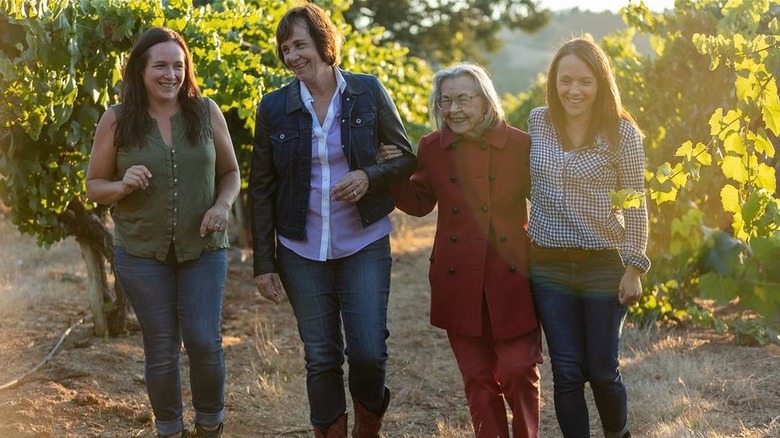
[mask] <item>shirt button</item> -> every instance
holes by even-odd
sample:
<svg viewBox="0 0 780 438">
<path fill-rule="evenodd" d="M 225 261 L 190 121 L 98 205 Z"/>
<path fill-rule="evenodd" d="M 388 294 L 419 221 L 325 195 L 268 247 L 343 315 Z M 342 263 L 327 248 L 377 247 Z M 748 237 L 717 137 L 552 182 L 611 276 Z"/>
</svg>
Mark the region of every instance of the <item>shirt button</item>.
<svg viewBox="0 0 780 438">
<path fill-rule="evenodd" d="M 177 192 L 174 192 L 173 195 L 175 198 L 177 196 Z"/>
<path fill-rule="evenodd" d="M 175 185 L 178 181 L 178 179 L 176 178 L 174 178 L 174 181 L 173 181 Z"/>
</svg>

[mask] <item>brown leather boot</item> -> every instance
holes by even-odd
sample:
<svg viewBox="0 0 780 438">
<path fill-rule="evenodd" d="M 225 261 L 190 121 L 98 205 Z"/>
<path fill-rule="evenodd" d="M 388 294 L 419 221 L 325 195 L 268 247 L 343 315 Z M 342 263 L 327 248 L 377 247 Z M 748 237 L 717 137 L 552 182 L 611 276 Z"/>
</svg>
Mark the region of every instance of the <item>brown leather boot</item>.
<svg viewBox="0 0 780 438">
<path fill-rule="evenodd" d="M 388 388 L 385 388 L 385 394 L 381 412 L 377 414 L 369 410 L 361 404 L 353 397 L 353 402 L 355 413 L 355 423 L 352 432 L 352 438 L 380 438 L 379 432 L 382 426 L 383 421 L 383 417 L 389 405 L 390 399 L 390 392 Z"/>
<path fill-rule="evenodd" d="M 327 431 L 323 431 L 317 426 L 313 424 L 312 426 L 313 428 L 315 438 L 347 438 L 347 415 L 346 413 L 341 416 L 332 424 L 328 427 Z"/>
</svg>

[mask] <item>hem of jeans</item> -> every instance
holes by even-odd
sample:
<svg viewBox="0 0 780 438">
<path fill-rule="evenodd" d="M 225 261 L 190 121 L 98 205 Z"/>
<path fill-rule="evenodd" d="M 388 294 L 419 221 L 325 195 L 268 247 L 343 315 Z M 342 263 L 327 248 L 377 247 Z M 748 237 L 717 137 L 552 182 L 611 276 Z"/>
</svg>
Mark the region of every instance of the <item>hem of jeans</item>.
<svg viewBox="0 0 780 438">
<path fill-rule="evenodd" d="M 181 416 L 176 419 L 166 421 L 155 419 L 155 427 L 159 435 L 165 436 L 176 435 L 184 430 L 184 426 L 183 417 Z"/>
<path fill-rule="evenodd" d="M 220 423 L 224 422 L 225 416 L 225 410 L 223 409 L 216 413 L 208 413 L 200 412 L 196 411 L 195 416 L 195 423 L 208 428 L 217 427 Z"/>
<path fill-rule="evenodd" d="M 604 430 L 604 434 L 605 438 L 622 438 L 628 433 L 629 429 L 629 428 L 627 421 L 621 431 L 617 432 L 610 432 L 605 429 Z"/>
</svg>

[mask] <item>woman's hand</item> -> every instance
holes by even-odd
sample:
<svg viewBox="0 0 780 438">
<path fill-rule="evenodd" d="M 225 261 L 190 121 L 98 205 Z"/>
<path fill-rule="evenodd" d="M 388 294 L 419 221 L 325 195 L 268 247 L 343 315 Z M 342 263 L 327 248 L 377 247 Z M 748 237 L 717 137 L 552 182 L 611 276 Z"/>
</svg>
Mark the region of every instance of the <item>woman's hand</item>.
<svg viewBox="0 0 780 438">
<path fill-rule="evenodd" d="M 369 183 L 368 176 L 365 171 L 358 169 L 359 170 L 352 171 L 346 174 L 343 179 L 336 184 L 331 191 L 331 199 L 336 201 L 349 202 L 354 203 L 360 200 L 365 195 L 369 188 Z"/>
<path fill-rule="evenodd" d="M 121 183 L 122 183 L 121 190 L 123 194 L 127 195 L 138 189 L 145 189 L 149 186 L 149 182 L 152 176 L 151 172 L 143 165 L 134 165 L 127 169 Z"/>
<path fill-rule="evenodd" d="M 641 273 L 635 266 L 628 265 L 622 278 L 621 279 L 619 287 L 619 299 L 620 303 L 626 306 L 630 306 L 636 304 L 641 298 L 643 290 L 640 277 Z"/>
<path fill-rule="evenodd" d="M 378 153 L 376 159 L 377 164 L 381 164 L 389 160 L 402 156 L 402 149 L 395 145 L 390 145 L 380 144 L 379 152 Z"/>
<path fill-rule="evenodd" d="M 286 295 L 286 293 L 282 284 L 278 273 L 267 273 L 265 274 L 261 274 L 255 277 L 257 288 L 261 295 L 265 298 L 277 304 L 279 304 Z"/>
<path fill-rule="evenodd" d="M 201 223 L 199 231 L 201 237 L 205 236 L 207 232 L 218 231 L 222 231 L 226 229 L 229 216 L 229 207 L 218 203 L 213 206 L 205 213 Z"/>
</svg>

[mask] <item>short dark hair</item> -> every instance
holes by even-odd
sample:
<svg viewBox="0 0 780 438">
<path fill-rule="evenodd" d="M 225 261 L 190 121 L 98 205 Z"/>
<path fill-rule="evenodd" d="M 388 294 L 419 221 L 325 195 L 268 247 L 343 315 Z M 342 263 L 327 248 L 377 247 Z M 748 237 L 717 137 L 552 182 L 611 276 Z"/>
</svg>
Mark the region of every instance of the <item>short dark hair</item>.
<svg viewBox="0 0 780 438">
<path fill-rule="evenodd" d="M 294 27 L 297 24 L 306 28 L 314 41 L 320 56 L 329 66 L 337 66 L 339 62 L 341 45 L 343 39 L 325 11 L 312 3 L 290 9 L 281 19 L 277 26 L 276 35 L 277 55 L 284 64 L 284 56 L 281 45 L 292 35 Z"/>
</svg>

